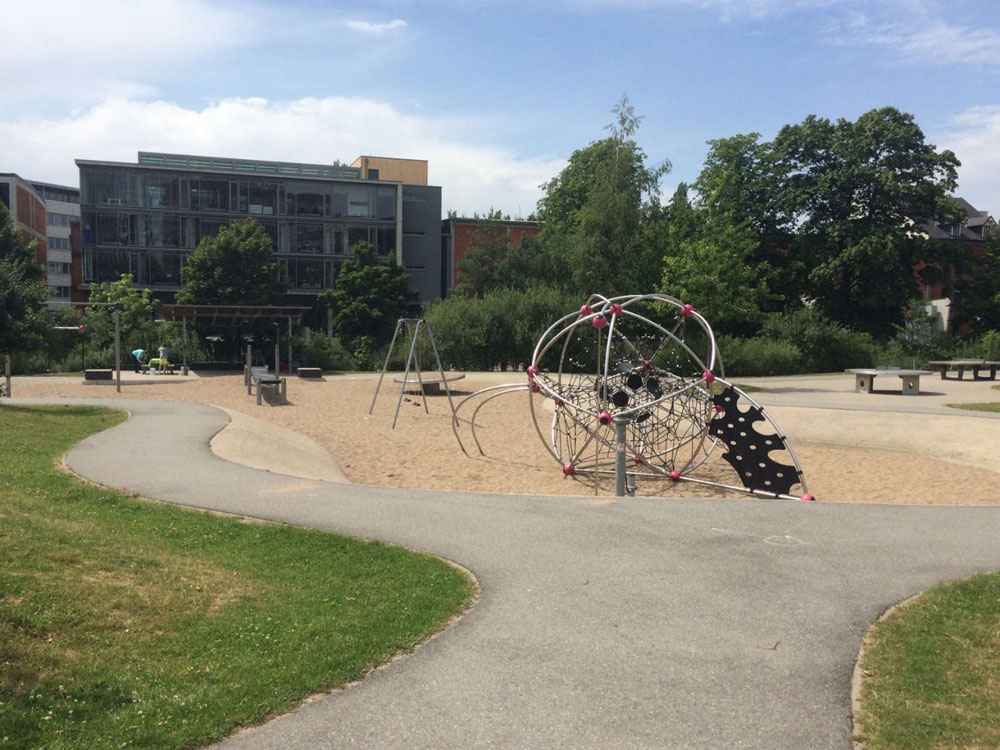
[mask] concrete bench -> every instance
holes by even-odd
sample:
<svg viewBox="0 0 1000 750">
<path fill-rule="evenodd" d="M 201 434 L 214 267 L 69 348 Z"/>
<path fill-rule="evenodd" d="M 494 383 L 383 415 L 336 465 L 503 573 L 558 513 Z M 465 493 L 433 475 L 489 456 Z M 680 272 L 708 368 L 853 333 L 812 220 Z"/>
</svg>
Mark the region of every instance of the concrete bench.
<svg viewBox="0 0 1000 750">
<path fill-rule="evenodd" d="M 891 374 L 896 375 L 902 380 L 902 395 L 920 395 L 919 383 L 921 375 L 932 375 L 933 371 L 925 370 L 884 369 L 863 368 L 845 370 L 845 372 L 855 375 L 855 392 L 872 393 L 874 380 L 876 376 Z"/>
<path fill-rule="evenodd" d="M 115 370 L 111 369 L 87 369 L 84 373 L 84 381 L 112 381 Z"/>
<path fill-rule="evenodd" d="M 273 388 L 280 397 L 282 403 L 287 405 L 287 395 L 286 391 L 287 379 L 270 373 L 266 367 L 251 367 L 247 387 L 250 396 L 252 386 L 256 385 L 256 402 L 258 406 L 262 404 L 262 392 L 263 388 Z"/>
<path fill-rule="evenodd" d="M 979 378 L 979 371 L 983 369 L 991 369 L 991 379 L 995 379 L 996 371 L 999 365 L 996 363 L 987 363 L 986 361 L 977 359 L 956 359 L 950 360 L 932 361 L 928 362 L 928 366 L 939 372 L 941 379 L 950 379 L 947 374 L 950 370 L 957 370 L 957 379 L 962 380 L 966 370 L 972 370 L 974 379 L 986 379 L 984 378 Z"/>
<path fill-rule="evenodd" d="M 433 375 L 429 377 L 421 376 L 419 379 L 411 375 L 404 381 L 403 377 L 394 378 L 395 383 L 402 384 L 405 392 L 414 393 L 420 393 L 422 384 L 424 395 L 439 395 L 441 391 L 441 387 L 442 383 L 450 383 L 464 378 L 466 374 L 456 374 L 447 376 L 443 379 L 438 375 Z"/>
<path fill-rule="evenodd" d="M 298 376 L 302 379 L 322 379 L 322 369 L 318 367 L 300 367 L 298 369 Z"/>
</svg>

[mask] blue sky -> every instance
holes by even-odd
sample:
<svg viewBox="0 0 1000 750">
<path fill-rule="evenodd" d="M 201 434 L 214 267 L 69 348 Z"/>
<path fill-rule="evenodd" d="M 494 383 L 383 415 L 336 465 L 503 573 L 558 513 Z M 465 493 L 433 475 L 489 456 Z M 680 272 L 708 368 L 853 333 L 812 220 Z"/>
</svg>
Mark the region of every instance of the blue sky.
<svg viewBox="0 0 1000 750">
<path fill-rule="evenodd" d="M 1000 11 L 995 0 L 499 0 L 406 0 L 344 3 L 309 0 L 262 2 L 103 0 L 76 2 L 0 0 L 0 17 L 7 28 L 0 54 L 0 171 L 16 171 L 25 178 L 77 184 L 76 158 L 134 161 L 138 150 L 313 162 L 350 161 L 362 153 L 428 159 L 431 182 L 443 187 L 443 207 L 467 214 L 499 208 L 513 216 L 528 216 L 540 194 L 538 185 L 556 175 L 572 152 L 603 136 L 613 106 L 624 92 L 644 118 L 638 139 L 653 163 L 669 159 L 675 167 L 663 180 L 664 193 L 696 178 L 706 155 L 706 140 L 752 131 L 771 139 L 780 127 L 811 115 L 852 119 L 872 108 L 891 105 L 913 114 L 932 144 L 955 150 L 962 162 L 959 194 L 1000 219 Z"/>
</svg>

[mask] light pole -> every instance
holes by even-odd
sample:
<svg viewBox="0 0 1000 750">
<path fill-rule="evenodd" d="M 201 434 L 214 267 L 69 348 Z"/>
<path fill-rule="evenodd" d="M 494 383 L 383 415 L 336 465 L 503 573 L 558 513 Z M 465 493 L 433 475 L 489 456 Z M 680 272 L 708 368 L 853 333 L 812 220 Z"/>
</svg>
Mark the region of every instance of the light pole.
<svg viewBox="0 0 1000 750">
<path fill-rule="evenodd" d="M 116 373 L 116 389 L 119 394 L 121 391 L 121 359 L 120 336 L 120 303 L 113 303 L 115 330 L 115 351 Z"/>
</svg>

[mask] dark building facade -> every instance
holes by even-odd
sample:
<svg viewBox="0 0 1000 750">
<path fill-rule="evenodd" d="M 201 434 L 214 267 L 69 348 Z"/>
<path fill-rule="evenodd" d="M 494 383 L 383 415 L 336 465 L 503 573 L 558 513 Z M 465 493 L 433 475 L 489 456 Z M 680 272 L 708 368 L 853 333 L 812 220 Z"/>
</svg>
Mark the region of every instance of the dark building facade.
<svg viewBox="0 0 1000 750">
<path fill-rule="evenodd" d="M 203 238 L 216 235 L 220 228 L 252 216 L 271 238 L 276 259 L 289 286 L 288 304 L 309 305 L 322 290 L 333 288 L 340 268 L 358 242 L 369 241 L 381 256 L 392 256 L 411 273 L 411 285 L 425 301 L 440 297 L 440 188 L 381 179 L 363 179 L 358 167 L 245 160 L 140 152 L 136 163 L 76 160 L 80 171 L 82 260 L 81 287 L 117 279 L 130 272 L 139 286 L 150 288 L 158 298 L 169 302 L 182 285 L 181 270 L 184 260 Z"/>
</svg>

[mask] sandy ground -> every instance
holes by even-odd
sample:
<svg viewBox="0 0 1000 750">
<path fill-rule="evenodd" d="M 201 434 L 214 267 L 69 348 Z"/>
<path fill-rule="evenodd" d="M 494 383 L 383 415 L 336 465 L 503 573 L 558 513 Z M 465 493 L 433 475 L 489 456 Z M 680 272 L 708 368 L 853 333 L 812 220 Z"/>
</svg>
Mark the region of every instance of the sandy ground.
<svg viewBox="0 0 1000 750">
<path fill-rule="evenodd" d="M 418 396 L 405 395 L 394 431 L 391 426 L 400 390 L 386 377 L 372 415 L 368 414 L 377 378 L 369 375 L 331 377 L 323 381 L 289 380 L 289 404 L 256 406 L 255 397 L 247 395 L 242 376 L 229 374 L 181 380 L 168 377 L 148 383 L 123 383 L 122 397 L 201 402 L 234 410 L 307 436 L 329 450 L 352 482 L 400 487 L 524 494 L 613 495 L 611 479 L 566 478 L 539 438 L 532 422 L 525 391 L 500 397 L 484 405 L 477 418 L 477 434 L 486 456 L 478 455 L 467 422 L 476 404 L 472 402 L 463 407 L 460 434 L 470 455 L 464 455 L 453 433 L 446 396 L 427 397 L 428 414 Z M 828 412 L 810 408 L 810 423 L 824 420 L 824 414 L 837 414 L 840 436 L 831 443 L 806 440 L 785 428 L 806 475 L 809 491 L 821 501 L 929 504 L 998 504 L 998 474 L 967 461 L 942 460 L 931 455 L 847 447 L 855 440 L 843 420 L 855 419 L 859 428 L 866 418 L 871 431 L 872 412 Z M 13 395 L 25 397 L 119 397 L 112 385 L 84 385 L 76 378 L 15 378 Z M 692 483 L 639 479 L 638 494 L 649 496 L 746 496 Z M 453 393 L 456 403 L 474 390 L 501 382 L 522 382 L 520 375 L 473 374 L 456 384 Z M 729 484 L 739 484 L 735 473 L 717 452 L 693 475 Z M 1000 421 L 976 420 L 983 426 L 1000 434 Z M 891 422 L 897 415 L 882 411 L 874 424 Z M 957 421 L 958 416 L 936 418 Z M 843 378 L 835 386 L 843 391 Z M 923 415 L 899 415 L 912 419 Z"/>
</svg>

